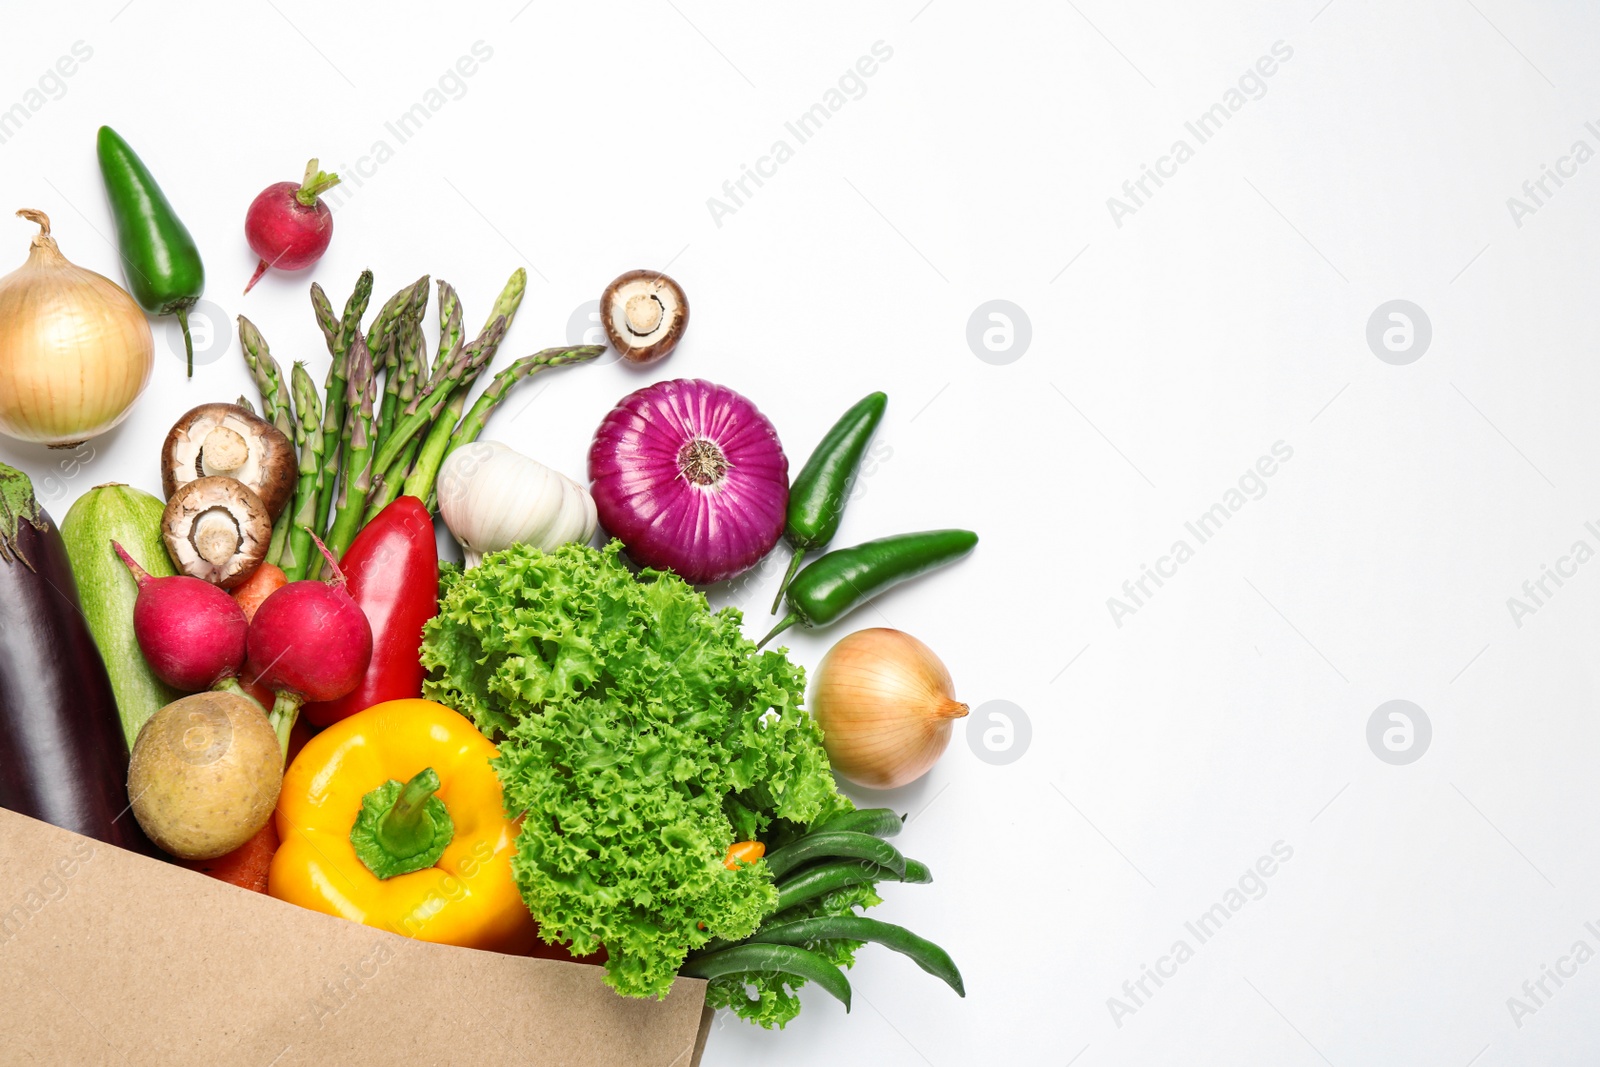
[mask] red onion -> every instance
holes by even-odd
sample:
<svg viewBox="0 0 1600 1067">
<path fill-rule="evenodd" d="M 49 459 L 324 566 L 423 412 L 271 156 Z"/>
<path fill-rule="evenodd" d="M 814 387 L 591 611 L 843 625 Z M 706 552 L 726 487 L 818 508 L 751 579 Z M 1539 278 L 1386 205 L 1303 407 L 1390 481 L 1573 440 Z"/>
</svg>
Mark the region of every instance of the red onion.
<svg viewBox="0 0 1600 1067">
<path fill-rule="evenodd" d="M 748 399 L 725 387 L 694 378 L 661 382 L 629 394 L 605 417 L 596 433 L 589 455 L 591 490 L 601 524 L 624 543 L 630 557 L 642 566 L 671 570 L 692 583 L 708 583 L 728 579 L 751 567 L 772 549 L 783 530 L 788 499 L 788 465 L 774 426 Z"/>
</svg>

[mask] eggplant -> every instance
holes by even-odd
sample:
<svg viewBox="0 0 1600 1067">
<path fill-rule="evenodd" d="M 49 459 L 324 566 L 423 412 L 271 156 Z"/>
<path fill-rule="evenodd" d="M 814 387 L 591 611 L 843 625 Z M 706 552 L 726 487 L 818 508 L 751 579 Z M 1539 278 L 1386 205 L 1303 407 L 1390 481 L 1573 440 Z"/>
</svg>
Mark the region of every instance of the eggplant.
<svg viewBox="0 0 1600 1067">
<path fill-rule="evenodd" d="M 0 806 L 103 842 L 149 855 L 158 855 L 140 829 L 130 809 L 127 791 L 128 750 L 108 673 L 82 613 L 66 548 L 56 524 L 38 503 L 27 474 L 0 463 Z"/>
</svg>

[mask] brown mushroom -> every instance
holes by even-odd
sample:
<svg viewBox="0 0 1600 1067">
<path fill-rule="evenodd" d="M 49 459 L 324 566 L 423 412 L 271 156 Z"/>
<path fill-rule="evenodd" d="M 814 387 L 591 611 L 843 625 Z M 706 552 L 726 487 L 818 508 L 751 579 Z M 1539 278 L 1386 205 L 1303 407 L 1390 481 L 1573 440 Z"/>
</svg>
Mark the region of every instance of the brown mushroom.
<svg viewBox="0 0 1600 1067">
<path fill-rule="evenodd" d="M 295 489 L 298 476 L 298 461 L 293 444 L 278 428 L 238 404 L 210 403 L 195 407 L 179 419 L 169 433 L 163 447 L 161 461 L 163 491 L 170 501 L 179 488 L 200 477 L 222 476 L 241 481 L 258 496 L 271 521 L 286 507 Z"/>
<path fill-rule="evenodd" d="M 170 497 L 162 518 L 162 535 L 169 554 L 178 571 L 228 589 L 244 583 L 264 559 L 271 541 L 273 521 L 259 496 L 241 481 L 224 476 L 204 476 L 185 483 Z"/>
<path fill-rule="evenodd" d="M 609 340 L 624 358 L 638 364 L 651 363 L 668 355 L 679 342 L 687 326 L 689 307 L 682 288 L 669 276 L 657 271 L 633 270 L 620 276 L 607 287 L 602 297 L 600 315 Z"/>
</svg>

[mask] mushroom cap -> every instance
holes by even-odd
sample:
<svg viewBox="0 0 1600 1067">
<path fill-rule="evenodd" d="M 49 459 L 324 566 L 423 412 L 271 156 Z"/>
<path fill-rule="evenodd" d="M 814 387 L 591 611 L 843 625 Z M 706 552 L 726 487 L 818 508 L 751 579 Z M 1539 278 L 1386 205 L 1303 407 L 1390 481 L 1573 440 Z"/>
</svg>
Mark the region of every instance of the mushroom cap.
<svg viewBox="0 0 1600 1067">
<path fill-rule="evenodd" d="M 273 521 L 259 496 L 248 486 L 232 477 L 204 476 L 185 483 L 171 497 L 162 516 L 162 535 L 169 555 L 179 571 L 229 590 L 246 581 L 266 556 L 271 541 Z"/>
<path fill-rule="evenodd" d="M 687 326 L 689 307 L 682 288 L 675 280 L 661 272 L 640 269 L 628 272 L 618 277 L 606 288 L 601 301 L 601 320 L 611 343 L 628 361 L 641 364 L 653 362 L 666 356 L 676 347 Z"/>
<path fill-rule="evenodd" d="M 292 497 L 298 478 L 298 459 L 293 443 L 277 427 L 237 404 L 209 403 L 192 408 L 174 424 L 163 446 L 161 460 L 163 492 L 170 501 L 179 488 L 200 477 L 223 476 L 245 483 L 259 498 L 271 520 L 275 520 Z"/>
</svg>

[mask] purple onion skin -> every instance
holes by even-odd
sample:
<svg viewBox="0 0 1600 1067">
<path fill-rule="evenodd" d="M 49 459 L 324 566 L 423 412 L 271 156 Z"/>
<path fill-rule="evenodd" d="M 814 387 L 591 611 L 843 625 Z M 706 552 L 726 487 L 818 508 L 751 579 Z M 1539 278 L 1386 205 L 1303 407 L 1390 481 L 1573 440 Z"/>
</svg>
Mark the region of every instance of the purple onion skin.
<svg viewBox="0 0 1600 1067">
<path fill-rule="evenodd" d="M 774 426 L 748 399 L 725 387 L 699 379 L 679 379 L 654 384 L 628 395 L 605 417 L 595 435 L 589 454 L 589 477 L 600 523 L 623 543 L 629 555 L 640 566 L 672 571 L 691 583 L 704 584 L 727 580 L 752 567 L 774 547 L 784 528 L 788 498 L 788 464 Z"/>
</svg>

